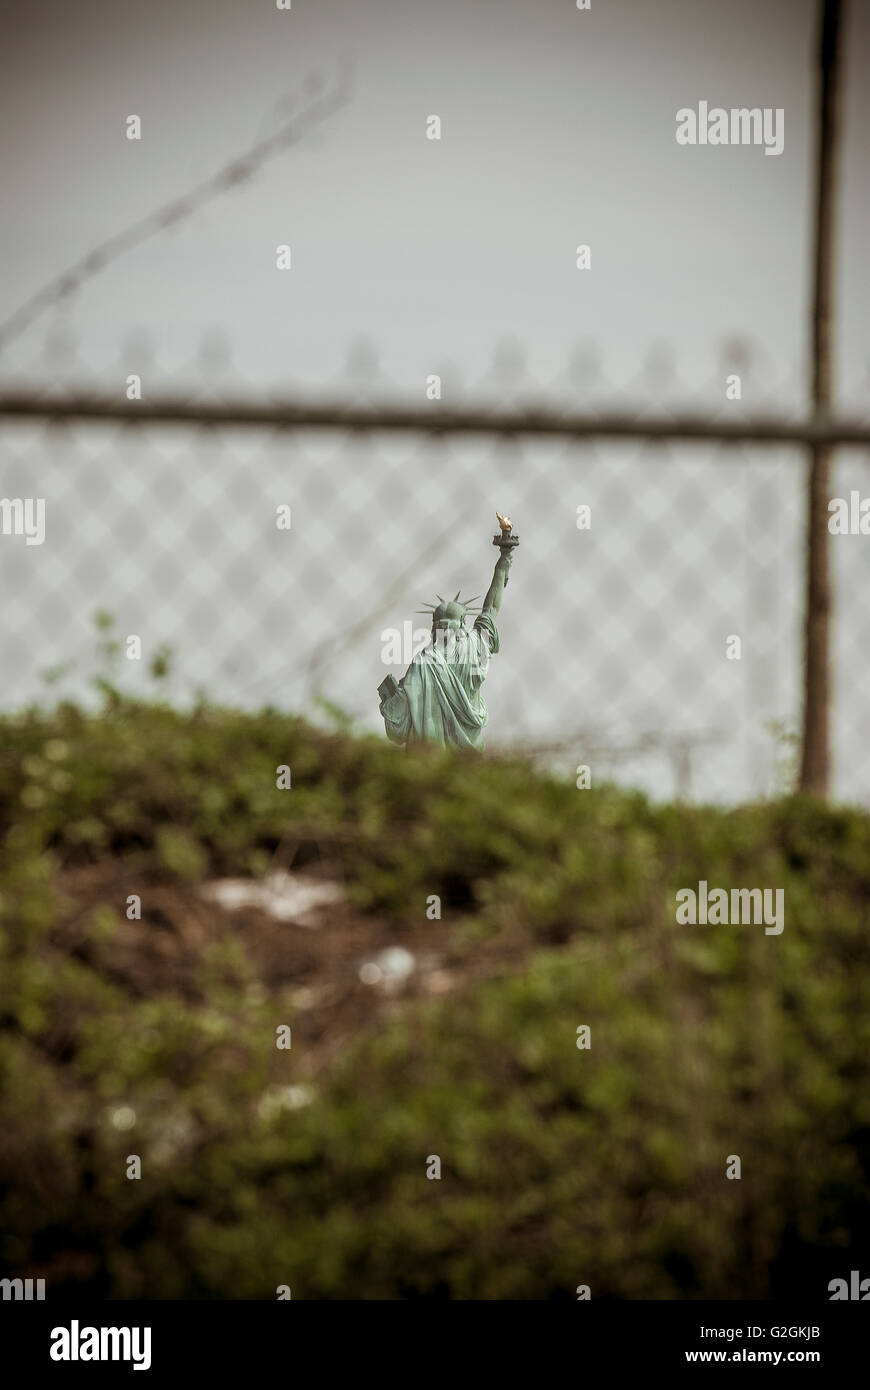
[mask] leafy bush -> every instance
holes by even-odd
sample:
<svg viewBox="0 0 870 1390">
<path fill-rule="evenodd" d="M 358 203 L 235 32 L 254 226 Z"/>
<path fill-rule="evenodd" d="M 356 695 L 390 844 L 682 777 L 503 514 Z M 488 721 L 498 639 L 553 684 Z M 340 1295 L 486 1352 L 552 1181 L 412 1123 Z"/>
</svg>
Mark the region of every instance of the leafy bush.
<svg viewBox="0 0 870 1390">
<path fill-rule="evenodd" d="M 793 798 L 734 810 L 659 805 L 609 787 L 585 792 L 535 774 L 521 761 L 401 753 L 379 740 L 326 732 L 271 710 L 252 715 L 203 705 L 189 714 L 111 697 L 99 715 L 66 705 L 0 720 L 0 1261 L 4 1273 L 45 1275 L 53 1297 L 273 1298 L 278 1284 L 291 1284 L 294 1298 L 571 1298 L 581 1282 L 598 1298 L 827 1296 L 827 1283 L 867 1254 L 870 1152 L 870 1012 L 867 1007 L 870 821 L 864 813 Z M 358 911 L 380 919 L 395 941 L 419 924 L 428 894 L 442 895 L 443 918 L 427 925 L 454 967 L 458 985 L 442 1000 L 410 999 L 376 1015 L 310 1085 L 304 1052 L 275 1053 L 275 1024 L 294 1020 L 292 984 L 256 964 L 243 929 L 189 944 L 184 975 L 152 977 L 138 956 L 119 968 L 129 878 L 188 891 L 202 875 L 257 874 L 289 843 L 297 865 L 316 860 L 341 872 Z M 760 926 L 677 926 L 673 894 L 705 878 L 712 886 L 767 886 L 785 889 L 786 930 L 768 938 Z M 67 897 L 70 873 L 110 875 L 83 907 Z M 277 765 L 292 766 L 292 792 L 276 789 Z M 142 1180 L 126 1180 L 127 1155 L 142 1156 Z M 741 1181 L 725 1180 L 727 1156 L 741 1157 Z M 441 1182 L 425 1178 L 428 1155 L 443 1163 Z M 591 1027 L 591 1048 L 577 1050 L 576 1029 Z"/>
</svg>

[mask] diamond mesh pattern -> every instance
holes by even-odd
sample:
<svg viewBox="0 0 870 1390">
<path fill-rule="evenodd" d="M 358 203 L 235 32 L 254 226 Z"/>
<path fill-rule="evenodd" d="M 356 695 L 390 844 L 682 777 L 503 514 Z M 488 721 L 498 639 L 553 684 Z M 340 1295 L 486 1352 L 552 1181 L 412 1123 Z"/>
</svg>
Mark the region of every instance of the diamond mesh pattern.
<svg viewBox="0 0 870 1390">
<path fill-rule="evenodd" d="M 502 649 L 487 682 L 491 743 L 536 745 L 567 776 L 579 762 L 654 793 L 731 801 L 773 790 L 779 753 L 767 726 L 774 720 L 797 729 L 800 700 L 804 466 L 801 449 L 705 444 L 418 435 L 136 425 L 132 406 L 129 426 L 0 422 L 0 497 L 46 497 L 45 545 L 26 547 L 21 537 L 0 537 L 1 624 L 5 706 L 51 696 L 42 673 L 72 659 L 76 667 L 58 690 L 81 697 L 95 671 L 93 615 L 99 608 L 114 615 L 117 635 L 140 634 L 146 660 L 118 663 L 117 683 L 128 692 L 153 690 L 147 660 L 164 641 L 174 652 L 166 694 L 181 702 L 202 690 L 221 702 L 301 708 L 320 694 L 357 716 L 363 728 L 379 730 L 376 688 L 387 672 L 381 661 L 383 629 L 427 625 L 414 611 L 437 592 L 484 593 L 491 577 L 496 508 L 510 513 L 521 538 L 500 618 Z M 685 409 L 728 421 L 775 404 L 760 365 L 751 399 L 722 406 L 723 365 L 703 391 L 689 392 L 666 352 L 655 355 L 621 394 L 609 383 L 593 350 L 585 348 L 548 394 L 526 374 L 521 353 L 506 350 L 475 393 L 455 382 L 454 397 L 490 410 L 533 400 L 553 410 L 617 407 L 634 418 L 663 418 Z M 870 536 L 831 538 L 835 593 L 833 730 L 836 796 L 866 803 L 870 797 L 870 748 L 861 737 L 870 689 L 870 611 L 864 597 Z M 868 454 L 853 448 L 837 455 L 834 495 L 870 494 Z M 344 400 L 385 398 L 375 359 L 360 358 Z M 292 506 L 292 530 L 277 531 L 274 511 L 281 502 Z M 741 637 L 742 660 L 726 660 L 726 638 Z M 592 507 L 591 530 L 576 529 L 579 504 Z M 788 382 L 775 400 L 793 403 L 797 393 Z M 208 399 L 208 388 L 191 386 L 188 398 Z"/>
</svg>

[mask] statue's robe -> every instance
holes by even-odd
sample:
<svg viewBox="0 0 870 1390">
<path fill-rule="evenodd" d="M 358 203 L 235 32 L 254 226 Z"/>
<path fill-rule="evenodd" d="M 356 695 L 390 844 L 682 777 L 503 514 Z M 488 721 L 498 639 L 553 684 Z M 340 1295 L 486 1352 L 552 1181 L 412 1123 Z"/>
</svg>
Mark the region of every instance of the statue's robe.
<svg viewBox="0 0 870 1390">
<path fill-rule="evenodd" d="M 478 750 L 483 747 L 483 730 L 489 715 L 480 689 L 487 672 L 490 656 L 499 651 L 499 636 L 492 612 L 485 610 L 476 619 L 472 630 L 448 628 L 445 640 L 431 643 L 415 656 L 399 684 L 399 691 L 380 705 L 388 737 L 395 743 L 406 745 L 422 742 Z"/>
</svg>

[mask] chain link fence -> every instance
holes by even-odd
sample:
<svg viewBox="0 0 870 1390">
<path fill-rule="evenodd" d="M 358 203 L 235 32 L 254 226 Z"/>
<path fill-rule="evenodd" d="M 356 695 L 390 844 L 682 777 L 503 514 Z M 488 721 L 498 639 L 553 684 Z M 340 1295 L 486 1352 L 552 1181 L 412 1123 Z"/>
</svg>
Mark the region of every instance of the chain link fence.
<svg viewBox="0 0 870 1390">
<path fill-rule="evenodd" d="M 510 514 L 520 541 L 499 621 L 503 646 L 487 681 L 490 749 L 521 745 L 567 776 L 588 764 L 593 785 L 606 777 L 644 787 L 655 796 L 733 802 L 787 787 L 800 717 L 806 464 L 799 378 L 782 380 L 747 343 L 731 342 L 710 364 L 706 384 L 686 386 L 666 345 L 653 349 L 630 378 L 614 382 L 594 345 L 582 346 L 556 381 L 533 380 L 517 344 L 503 344 L 484 378 L 470 386 L 445 364 L 412 397 L 385 376 L 370 345 L 357 344 L 339 377 L 304 416 L 312 391 L 301 385 L 269 389 L 240 380 L 220 339 L 206 341 L 196 362 L 161 369 L 146 341 L 133 340 L 116 363 L 86 372 L 62 333 L 38 360 L 4 372 L 0 384 L 0 498 L 45 498 L 46 527 L 41 546 L 10 533 L 0 537 L 4 706 L 87 693 L 99 668 L 94 614 L 110 614 L 121 649 L 111 679 L 127 693 L 161 691 L 177 704 L 197 699 L 314 712 L 337 706 L 366 730 L 380 730 L 376 688 L 388 671 L 400 676 L 425 618 L 415 613 L 437 593 L 483 593 L 491 577 L 496 509 Z M 870 692 L 870 621 L 863 589 L 870 535 L 831 536 L 834 581 L 834 796 L 870 803 L 870 753 L 862 737 Z M 841 412 L 856 424 L 836 456 L 834 497 L 870 497 L 869 423 L 858 381 Z M 169 673 L 156 683 L 150 665 L 169 647 Z M 142 660 L 126 660 L 124 638 L 141 637 Z M 142 379 L 142 400 L 126 399 L 132 372 Z M 443 428 L 452 410 L 475 428 Z M 602 435 L 593 424 L 607 417 L 623 431 Z M 567 415 L 593 425 L 560 433 Z M 290 507 L 290 529 L 276 525 L 281 507 Z M 522 432 L 504 424 L 525 412 Z"/>
</svg>

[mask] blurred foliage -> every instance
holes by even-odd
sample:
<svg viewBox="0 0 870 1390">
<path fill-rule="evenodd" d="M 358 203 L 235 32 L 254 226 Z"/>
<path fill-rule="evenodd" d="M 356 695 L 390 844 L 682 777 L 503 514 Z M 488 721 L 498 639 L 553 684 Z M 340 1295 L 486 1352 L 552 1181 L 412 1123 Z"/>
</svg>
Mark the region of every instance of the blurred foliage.
<svg viewBox="0 0 870 1390">
<path fill-rule="evenodd" d="M 456 756 L 429 749 L 406 755 L 376 739 L 326 732 L 269 709 L 254 715 L 200 705 L 189 713 L 127 700 L 108 688 L 99 714 L 68 704 L 0 719 L 0 1265 L 5 1275 L 44 1274 L 52 1296 L 270 1298 L 286 1282 L 296 1298 L 571 1298 L 581 1282 L 598 1298 L 827 1296 L 827 1284 L 866 1256 L 870 1199 L 870 1011 L 867 1007 L 870 821 L 865 813 L 794 798 L 733 810 L 663 805 L 608 787 L 587 791 L 537 775 L 521 760 Z M 106 965 L 114 937 L 124 929 L 125 873 L 184 884 L 206 875 L 259 873 L 288 838 L 305 855 L 334 856 L 357 906 L 389 923 L 394 940 L 424 915 L 427 895 L 441 894 L 444 916 L 430 927 L 460 966 L 480 947 L 505 949 L 501 976 L 434 1002 L 410 1001 L 344 1051 L 310 1094 L 298 1085 L 299 1049 L 280 1055 L 286 1086 L 274 1088 L 275 1025 L 288 1021 L 287 995 L 256 978 L 242 940 L 203 944 L 195 989 L 133 990 Z M 768 938 L 761 926 L 677 927 L 673 894 L 704 879 L 713 885 L 784 888 L 785 932 Z M 118 902 L 78 914 L 72 935 L 60 881 L 67 870 L 116 862 Z M 126 1180 L 127 1155 L 143 1158 L 142 1180 Z M 278 765 L 292 767 L 292 792 L 276 788 Z M 742 1158 L 742 1180 L 724 1179 L 730 1154 Z M 443 1163 L 441 1182 L 425 1178 L 429 1154 Z M 577 1050 L 576 1031 L 590 1025 L 592 1048 Z"/>
</svg>

